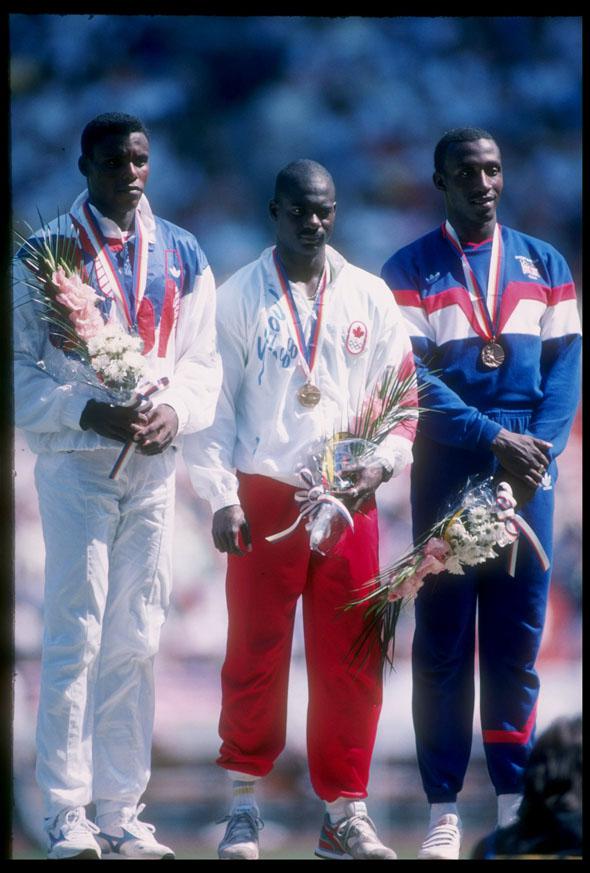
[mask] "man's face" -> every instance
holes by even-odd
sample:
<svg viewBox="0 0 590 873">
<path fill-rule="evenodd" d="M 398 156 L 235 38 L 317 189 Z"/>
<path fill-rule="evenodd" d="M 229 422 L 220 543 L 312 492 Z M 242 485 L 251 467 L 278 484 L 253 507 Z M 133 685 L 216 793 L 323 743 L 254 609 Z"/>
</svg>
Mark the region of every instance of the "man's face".
<svg viewBox="0 0 590 873">
<path fill-rule="evenodd" d="M 482 226 L 494 220 L 497 206 L 503 187 L 503 178 L 500 152 L 495 142 L 488 139 L 482 139 L 471 142 L 451 143 L 446 153 L 443 173 L 434 173 L 435 187 L 444 192 L 448 217 L 452 224 Z"/>
<path fill-rule="evenodd" d="M 136 208 L 143 193 L 149 174 L 149 144 L 145 134 L 138 132 L 127 135 L 109 135 L 94 145 L 91 156 L 81 158 L 80 167 L 87 179 L 87 184 L 91 202 L 104 214 L 110 217 L 114 217 L 126 214 Z"/>
<path fill-rule="evenodd" d="M 292 183 L 288 189 L 280 194 L 277 200 L 272 200 L 269 205 L 270 214 L 276 223 L 276 234 L 277 242 L 285 252 L 311 259 L 320 251 L 330 239 L 334 225 L 336 208 L 334 187 L 330 180 L 318 174 Z"/>
</svg>

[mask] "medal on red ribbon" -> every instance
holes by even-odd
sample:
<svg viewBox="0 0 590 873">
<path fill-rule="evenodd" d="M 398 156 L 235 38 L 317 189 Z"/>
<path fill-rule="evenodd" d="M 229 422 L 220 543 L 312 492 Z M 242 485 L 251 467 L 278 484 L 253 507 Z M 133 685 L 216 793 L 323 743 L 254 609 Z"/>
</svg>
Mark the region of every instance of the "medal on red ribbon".
<svg viewBox="0 0 590 873">
<path fill-rule="evenodd" d="M 444 225 L 444 232 L 450 243 L 457 252 L 461 260 L 466 284 L 470 294 L 475 322 L 473 326 L 478 334 L 485 342 L 480 352 L 480 358 L 484 366 L 490 369 L 495 369 L 501 366 L 506 356 L 505 350 L 498 341 L 500 312 L 499 297 L 499 285 L 501 273 L 502 247 L 500 225 L 496 224 L 494 230 L 485 302 L 475 276 L 455 230 L 447 219 Z"/>
<path fill-rule="evenodd" d="M 297 399 L 302 406 L 309 408 L 316 407 L 321 398 L 321 390 L 313 383 L 312 372 L 316 357 L 321 326 L 324 294 L 327 282 L 327 275 L 325 267 L 321 277 L 313 308 L 314 317 L 309 341 L 306 342 L 301 321 L 286 272 L 275 247 L 272 253 L 280 284 L 287 303 L 292 322 L 294 326 L 295 337 L 300 353 L 298 357 L 299 362 L 304 371 L 306 382 L 297 390 Z"/>
</svg>

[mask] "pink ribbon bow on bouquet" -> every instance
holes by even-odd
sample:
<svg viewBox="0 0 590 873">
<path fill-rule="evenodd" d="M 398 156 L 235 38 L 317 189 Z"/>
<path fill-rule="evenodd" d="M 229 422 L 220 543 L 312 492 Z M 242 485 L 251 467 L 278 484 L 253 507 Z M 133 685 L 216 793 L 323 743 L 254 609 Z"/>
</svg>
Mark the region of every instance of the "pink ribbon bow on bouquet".
<svg viewBox="0 0 590 873">
<path fill-rule="evenodd" d="M 114 465 L 109 475 L 109 479 L 115 480 L 120 474 L 123 471 L 137 447 L 137 443 L 132 439 L 127 441 L 120 452 Z M 139 393 L 143 401 L 148 398 L 158 391 L 166 387 L 169 383 L 168 377 L 163 377 L 155 383 L 150 384 L 147 388 Z"/>
<path fill-rule="evenodd" d="M 504 521 L 507 533 L 513 538 L 510 555 L 508 573 L 514 578 L 520 535 L 522 532 L 529 541 L 544 570 L 549 569 L 550 561 L 539 539 L 532 528 L 524 518 L 515 512 L 516 502 L 514 498 L 511 486 L 506 482 L 500 482 L 496 489 L 496 503 L 499 509 L 496 513 L 499 520 Z"/>
<path fill-rule="evenodd" d="M 294 531 L 304 518 L 308 518 L 306 527 L 309 530 L 317 516 L 324 506 L 331 505 L 338 513 L 342 515 L 350 527 L 354 526 L 353 518 L 348 510 L 340 500 L 327 492 L 322 484 L 315 485 L 311 471 L 307 468 L 303 468 L 298 472 L 304 482 L 308 485 L 307 489 L 297 491 L 294 496 L 295 501 L 300 505 L 299 514 L 294 523 L 284 530 L 264 538 L 270 543 L 284 538 Z"/>
</svg>

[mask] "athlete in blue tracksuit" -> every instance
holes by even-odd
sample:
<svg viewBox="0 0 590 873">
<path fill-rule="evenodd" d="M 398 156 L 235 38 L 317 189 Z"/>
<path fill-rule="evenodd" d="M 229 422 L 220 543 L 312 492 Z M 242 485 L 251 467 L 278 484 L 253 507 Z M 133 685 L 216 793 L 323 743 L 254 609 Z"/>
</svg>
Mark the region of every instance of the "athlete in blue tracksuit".
<svg viewBox="0 0 590 873">
<path fill-rule="evenodd" d="M 513 485 L 520 514 L 529 522 L 551 560 L 554 486 L 557 478 L 556 458 L 565 446 L 578 403 L 581 339 L 575 289 L 567 263 L 551 245 L 497 223 L 496 208 L 503 184 L 500 152 L 492 136 L 479 128 L 452 130 L 437 144 L 433 181 L 445 198 L 447 222 L 393 255 L 381 271 L 407 319 L 423 390 L 420 404 L 430 410 L 422 414 L 415 446 L 411 485 L 414 537 L 418 537 L 443 515 L 467 477 L 498 472 Z M 551 570 L 545 572 L 532 546 L 521 537 L 515 577 L 509 576 L 507 554 L 467 571 L 463 578 L 444 574 L 422 588 L 416 600 L 416 626 L 413 647 L 413 712 L 419 767 L 431 810 L 430 828 L 419 858 L 459 858 L 460 826 L 456 804 L 470 756 L 472 737 L 476 616 L 478 633 L 482 732 L 489 773 L 498 797 L 499 824 L 508 824 L 520 800 L 523 769 L 533 741 L 539 682 L 535 667 L 545 616 Z"/>
</svg>

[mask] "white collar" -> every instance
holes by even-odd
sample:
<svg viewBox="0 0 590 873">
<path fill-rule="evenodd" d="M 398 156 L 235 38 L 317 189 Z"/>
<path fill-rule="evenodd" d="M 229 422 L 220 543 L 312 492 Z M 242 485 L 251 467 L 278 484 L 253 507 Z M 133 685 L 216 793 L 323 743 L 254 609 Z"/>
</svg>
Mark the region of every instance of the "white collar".
<svg viewBox="0 0 590 873">
<path fill-rule="evenodd" d="M 145 194 L 142 194 L 137 208 L 137 212 L 142 223 L 142 226 L 148 237 L 149 242 L 155 242 L 155 219 L 148 200 Z M 98 221 L 101 230 L 105 237 L 109 239 L 124 239 L 123 233 L 117 224 L 111 219 L 103 215 L 93 204 L 89 203 L 90 208 Z M 88 191 L 84 190 L 76 199 L 71 208 L 72 213 L 78 213 L 88 198 Z"/>
</svg>

